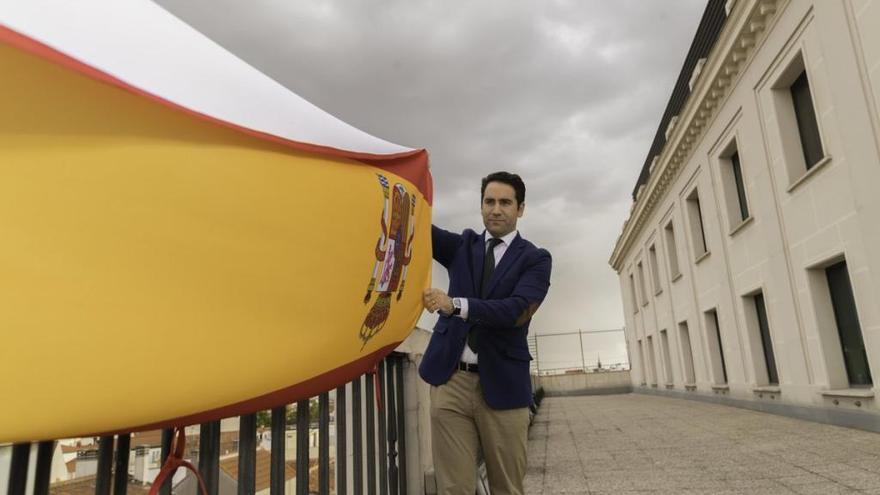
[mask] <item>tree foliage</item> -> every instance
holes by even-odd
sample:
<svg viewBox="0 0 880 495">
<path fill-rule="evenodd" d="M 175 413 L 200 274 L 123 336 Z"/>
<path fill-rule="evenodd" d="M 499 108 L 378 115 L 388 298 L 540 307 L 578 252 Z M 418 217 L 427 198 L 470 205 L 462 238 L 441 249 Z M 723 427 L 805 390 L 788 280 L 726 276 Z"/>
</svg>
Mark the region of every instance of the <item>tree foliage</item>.
<svg viewBox="0 0 880 495">
<path fill-rule="evenodd" d="M 271 410 L 264 410 L 256 413 L 257 423 L 257 427 L 271 427 Z M 286 424 L 291 426 L 296 425 L 297 419 L 297 404 L 287 405 L 286 412 Z M 310 423 L 318 421 L 318 398 L 313 398 L 309 400 L 309 415 Z"/>
</svg>

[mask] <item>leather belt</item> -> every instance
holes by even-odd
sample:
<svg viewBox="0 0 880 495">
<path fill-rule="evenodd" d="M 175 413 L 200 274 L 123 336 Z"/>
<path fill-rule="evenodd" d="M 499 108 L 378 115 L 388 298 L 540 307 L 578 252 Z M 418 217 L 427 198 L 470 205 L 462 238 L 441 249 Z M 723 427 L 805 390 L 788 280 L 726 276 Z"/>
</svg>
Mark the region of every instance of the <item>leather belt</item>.
<svg viewBox="0 0 880 495">
<path fill-rule="evenodd" d="M 472 372 L 478 372 L 479 370 L 479 365 L 477 364 L 466 363 L 464 362 L 459 362 L 458 367 L 459 370 L 467 371 Z"/>
</svg>

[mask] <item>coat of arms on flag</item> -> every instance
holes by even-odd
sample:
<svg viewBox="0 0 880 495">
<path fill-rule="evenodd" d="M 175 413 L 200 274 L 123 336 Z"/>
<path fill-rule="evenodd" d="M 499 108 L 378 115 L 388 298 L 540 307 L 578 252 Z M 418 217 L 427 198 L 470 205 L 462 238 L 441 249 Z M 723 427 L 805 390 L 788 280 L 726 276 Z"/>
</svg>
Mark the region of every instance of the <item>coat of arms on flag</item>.
<svg viewBox="0 0 880 495">
<path fill-rule="evenodd" d="M 381 231 L 375 250 L 376 260 L 363 302 L 367 305 L 373 297 L 374 291 L 378 294 L 361 327 L 359 336 L 362 341 L 362 347 L 382 329 L 390 314 L 393 293 L 397 292 L 396 299 L 400 299 L 404 289 L 408 266 L 412 256 L 412 244 L 415 224 L 414 220 L 416 196 L 408 192 L 403 184 L 397 183 L 391 188 L 385 175 L 377 174 L 384 198 L 384 204 L 380 223 Z"/>
</svg>

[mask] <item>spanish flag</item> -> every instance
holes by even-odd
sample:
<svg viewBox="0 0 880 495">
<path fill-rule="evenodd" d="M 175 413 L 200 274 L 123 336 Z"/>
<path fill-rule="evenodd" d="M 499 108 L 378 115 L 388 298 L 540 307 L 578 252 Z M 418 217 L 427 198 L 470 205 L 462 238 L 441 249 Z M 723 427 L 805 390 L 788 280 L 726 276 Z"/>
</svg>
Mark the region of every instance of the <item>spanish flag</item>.
<svg viewBox="0 0 880 495">
<path fill-rule="evenodd" d="M 362 132 L 315 107 L 148 0 L 29 1 L 4 3 L 0 10 L 0 392 L 0 444 L 191 424 L 252 412 L 306 398 L 351 380 L 372 367 L 408 335 L 421 313 L 421 293 L 430 280 L 431 181 L 426 150 L 401 147 Z"/>
</svg>

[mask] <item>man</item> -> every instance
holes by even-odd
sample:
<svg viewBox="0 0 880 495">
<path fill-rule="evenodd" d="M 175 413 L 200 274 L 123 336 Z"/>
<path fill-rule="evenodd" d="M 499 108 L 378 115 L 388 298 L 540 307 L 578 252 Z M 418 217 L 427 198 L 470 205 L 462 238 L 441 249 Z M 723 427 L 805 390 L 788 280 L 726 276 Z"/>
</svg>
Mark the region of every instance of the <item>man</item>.
<svg viewBox="0 0 880 495">
<path fill-rule="evenodd" d="M 532 402 L 527 336 L 530 320 L 547 293 L 551 270 L 551 255 L 522 238 L 516 230 L 517 221 L 524 213 L 525 185 L 518 175 L 498 171 L 482 179 L 481 212 L 486 230 L 481 235 L 469 229 L 458 235 L 432 226 L 433 257 L 448 270 L 450 282 L 448 294 L 440 289 L 426 289 L 423 303 L 430 312 L 439 311 L 440 315 L 419 370 L 423 379 L 431 385 L 431 413 L 434 463 L 439 494 L 474 495 L 478 453 L 481 449 L 487 466 L 491 495 L 522 494 L 526 465 L 526 448 L 530 406 Z"/>
</svg>

